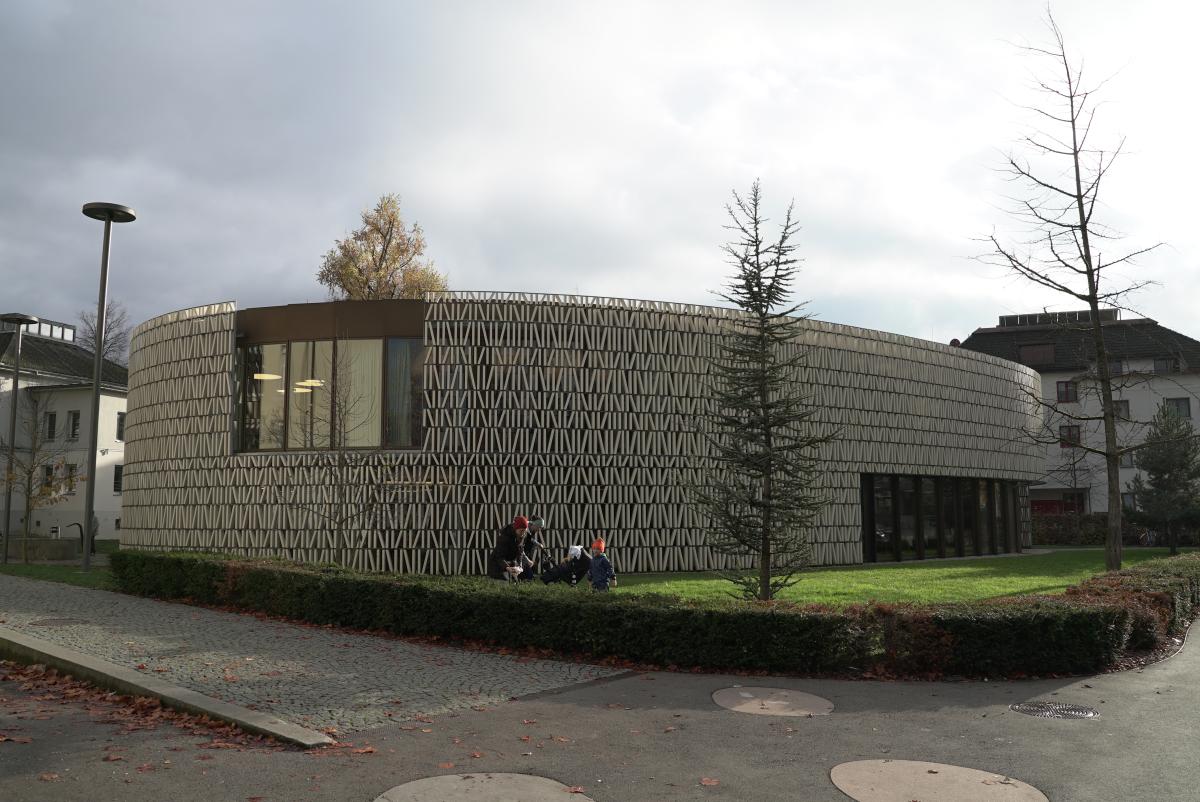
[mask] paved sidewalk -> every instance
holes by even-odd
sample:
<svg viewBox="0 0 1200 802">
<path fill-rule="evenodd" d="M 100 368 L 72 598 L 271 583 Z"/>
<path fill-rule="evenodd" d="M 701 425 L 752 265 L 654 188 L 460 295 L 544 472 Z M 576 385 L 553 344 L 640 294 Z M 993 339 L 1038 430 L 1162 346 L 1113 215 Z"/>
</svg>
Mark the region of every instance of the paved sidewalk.
<svg viewBox="0 0 1200 802">
<path fill-rule="evenodd" d="M 314 730 L 334 726 L 341 735 L 425 715 L 494 704 L 514 697 L 561 688 L 622 672 L 601 666 L 474 652 L 449 647 L 419 645 L 393 639 L 349 634 L 337 630 L 297 625 L 67 585 L 0 575 L 0 619 L 6 627 L 130 668 L 225 701 L 270 713 Z"/>
</svg>

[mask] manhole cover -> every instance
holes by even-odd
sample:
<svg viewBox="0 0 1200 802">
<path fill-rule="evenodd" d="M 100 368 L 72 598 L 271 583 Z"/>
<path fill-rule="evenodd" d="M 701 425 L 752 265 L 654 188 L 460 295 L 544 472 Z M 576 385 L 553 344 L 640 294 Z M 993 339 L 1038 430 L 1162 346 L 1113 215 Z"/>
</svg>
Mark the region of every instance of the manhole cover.
<svg viewBox="0 0 1200 802">
<path fill-rule="evenodd" d="M 1010 710 L 1020 713 L 1037 717 L 1064 719 L 1082 719 L 1095 717 L 1099 715 L 1098 710 L 1086 706 L 1074 704 L 1043 701 L 1033 701 L 1035 702 L 1019 703 L 1010 705 Z"/>
<path fill-rule="evenodd" d="M 834 709 L 833 703 L 827 699 L 795 690 L 778 688 L 751 686 L 752 687 L 735 686 L 717 690 L 712 695 L 713 701 L 718 705 L 737 712 L 773 716 L 792 716 L 809 717 L 821 715 L 829 715 Z"/>
<path fill-rule="evenodd" d="M 1031 785 L 1005 775 L 969 768 L 931 762 L 883 759 L 856 761 L 837 765 L 830 772 L 830 779 L 836 787 L 856 802 L 893 802 L 897 800 L 924 800 L 928 802 L 945 802 L 965 800 L 972 802 L 1048 802 L 1047 796 Z"/>
<path fill-rule="evenodd" d="M 91 623 L 89 621 L 81 619 L 65 618 L 48 618 L 30 622 L 29 626 L 58 627 L 85 624 Z"/>
<path fill-rule="evenodd" d="M 554 780 L 538 776 L 506 773 L 468 773 L 464 774 L 449 774 L 412 781 L 390 789 L 376 798 L 374 802 L 425 802 L 430 799 L 442 802 L 559 802 L 591 802 L 591 797 L 583 794 L 584 789 L 579 786 L 568 787 Z"/>
</svg>

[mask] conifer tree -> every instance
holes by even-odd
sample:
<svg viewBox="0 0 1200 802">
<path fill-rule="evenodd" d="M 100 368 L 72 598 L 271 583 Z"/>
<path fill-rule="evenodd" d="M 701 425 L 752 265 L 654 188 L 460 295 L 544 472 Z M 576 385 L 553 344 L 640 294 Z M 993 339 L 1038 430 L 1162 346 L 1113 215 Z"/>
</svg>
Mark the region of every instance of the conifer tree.
<svg viewBox="0 0 1200 802">
<path fill-rule="evenodd" d="M 796 573 L 811 562 L 809 531 L 824 502 L 817 490 L 816 451 L 833 436 L 819 432 L 806 388 L 798 381 L 806 352 L 801 344 L 801 306 L 790 303 L 791 287 L 798 265 L 793 240 L 799 228 L 790 205 L 776 238 L 768 242 L 758 180 L 745 198 L 733 192 L 734 203 L 727 208 L 734 239 L 722 247 L 735 271 L 721 297 L 742 312 L 721 331 L 711 364 L 711 411 L 703 430 L 717 469 L 698 481 L 694 497 L 708 520 L 708 546 L 732 558 L 732 567 L 720 573 L 737 586 L 742 597 L 768 600 L 797 580 Z"/>
<path fill-rule="evenodd" d="M 1178 526 L 1181 521 L 1196 517 L 1200 484 L 1200 446 L 1190 421 L 1164 405 L 1159 408 L 1151 424 L 1144 445 L 1137 450 L 1135 461 L 1138 469 L 1146 475 L 1137 475 L 1129 486 L 1134 495 L 1139 511 L 1139 517 L 1165 530 L 1171 555 L 1178 554 Z"/>
</svg>

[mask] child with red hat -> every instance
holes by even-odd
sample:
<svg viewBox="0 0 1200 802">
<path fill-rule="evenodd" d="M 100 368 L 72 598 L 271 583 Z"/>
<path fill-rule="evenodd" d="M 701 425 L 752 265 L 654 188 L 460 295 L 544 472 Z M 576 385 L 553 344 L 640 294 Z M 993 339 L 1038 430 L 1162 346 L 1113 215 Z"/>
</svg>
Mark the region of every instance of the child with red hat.
<svg viewBox="0 0 1200 802">
<path fill-rule="evenodd" d="M 597 537 L 592 545 L 592 558 L 589 570 L 589 580 L 594 591 L 607 592 L 611 586 L 616 587 L 615 573 L 611 564 L 605 554 L 606 545 L 603 538 Z"/>
</svg>

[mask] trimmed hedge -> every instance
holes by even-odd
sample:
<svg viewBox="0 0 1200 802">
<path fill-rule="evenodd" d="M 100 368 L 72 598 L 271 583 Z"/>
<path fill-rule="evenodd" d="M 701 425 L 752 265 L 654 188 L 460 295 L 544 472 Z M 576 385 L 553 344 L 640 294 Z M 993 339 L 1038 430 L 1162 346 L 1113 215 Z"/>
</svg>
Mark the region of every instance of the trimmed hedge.
<svg viewBox="0 0 1200 802">
<path fill-rule="evenodd" d="M 1200 604 L 1200 554 L 1160 560 L 1090 579 L 1059 597 L 1028 597 L 932 607 L 874 604 L 844 608 L 773 603 L 693 601 L 662 595 L 599 594 L 557 585 L 499 583 L 481 578 L 359 574 L 342 569 L 206 555 L 121 550 L 111 556 L 112 574 L 122 592 L 167 599 L 186 599 L 311 622 L 405 635 L 484 641 L 498 646 L 538 648 L 668 666 L 813 674 L 855 671 L 907 676 L 998 676 L 1093 672 L 1111 665 L 1128 649 L 1151 648 L 1186 626 Z"/>
</svg>

